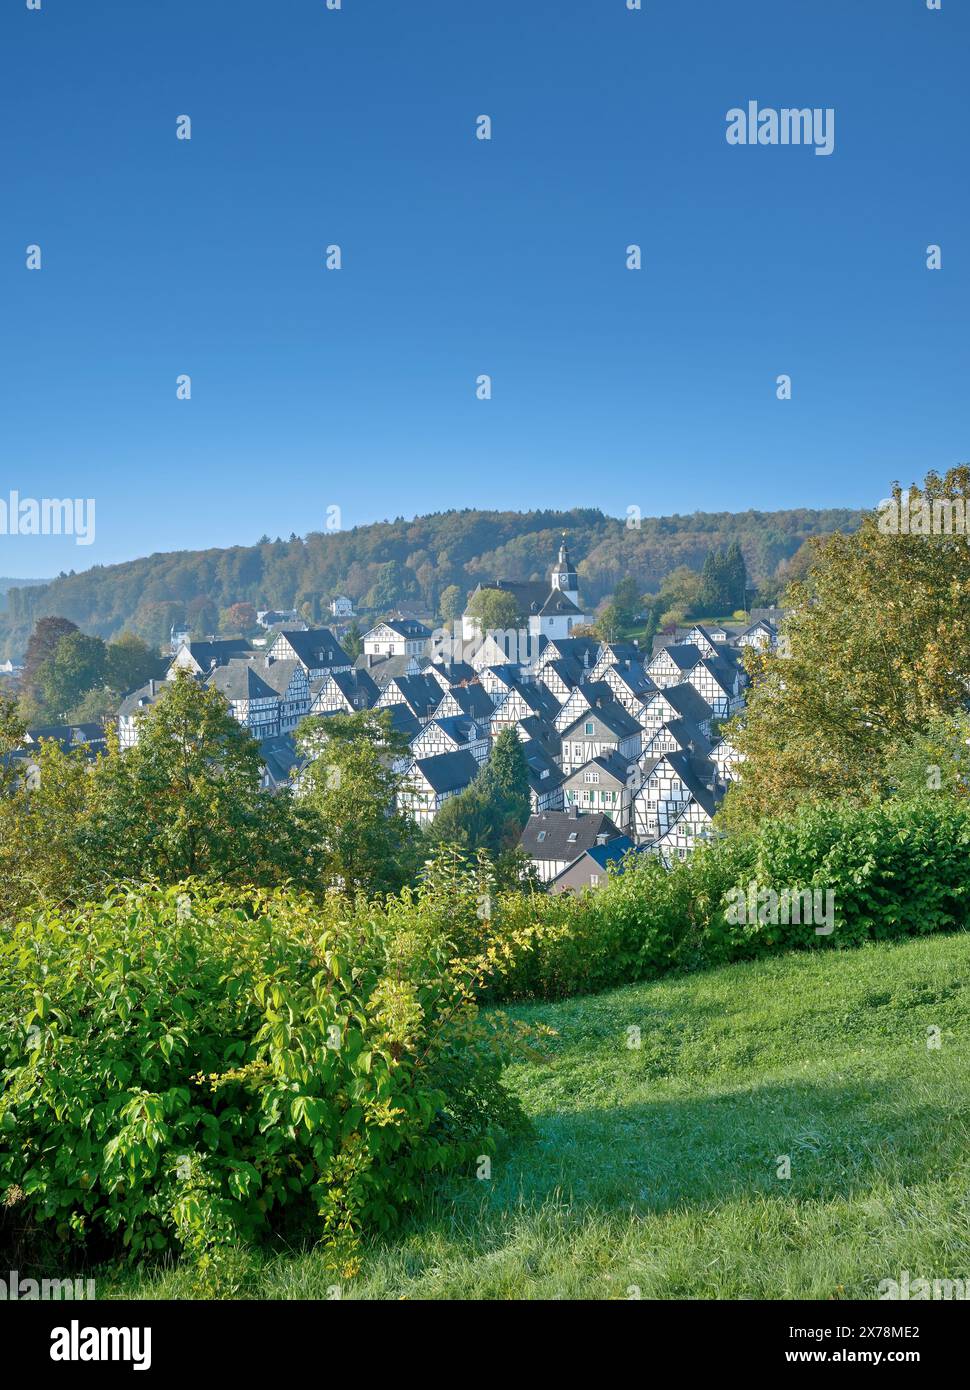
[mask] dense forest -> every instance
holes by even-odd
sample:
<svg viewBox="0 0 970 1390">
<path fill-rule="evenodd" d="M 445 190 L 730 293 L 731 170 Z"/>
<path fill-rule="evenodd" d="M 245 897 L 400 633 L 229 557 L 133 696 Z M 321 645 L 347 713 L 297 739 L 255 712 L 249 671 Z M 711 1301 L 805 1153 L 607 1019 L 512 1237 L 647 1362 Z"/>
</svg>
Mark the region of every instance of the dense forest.
<svg viewBox="0 0 970 1390">
<path fill-rule="evenodd" d="M 633 577 L 643 593 L 655 590 L 671 570 L 684 565 L 699 571 L 711 549 L 739 541 L 750 579 L 769 598 L 783 576 L 784 566 L 810 536 L 857 528 L 861 513 L 846 509 L 700 513 L 634 520 L 612 518 L 593 508 L 528 512 L 461 510 L 366 525 L 349 530 L 261 540 L 255 546 L 163 553 L 128 562 L 59 576 L 48 584 L 10 588 L 0 620 L 0 656 L 22 654 L 36 618 L 51 615 L 70 619 L 86 632 L 109 639 L 129 630 L 153 645 L 165 641 L 173 624 L 187 624 L 197 632 L 216 631 L 221 611 L 240 601 L 262 608 L 300 608 L 312 621 L 325 618 L 328 598 L 344 592 L 365 610 L 409 604 L 437 614 L 442 591 L 455 585 L 463 598 L 477 583 L 495 578 L 536 579 L 546 576 L 564 529 L 580 574 L 586 604 L 597 604 L 624 577 Z"/>
</svg>

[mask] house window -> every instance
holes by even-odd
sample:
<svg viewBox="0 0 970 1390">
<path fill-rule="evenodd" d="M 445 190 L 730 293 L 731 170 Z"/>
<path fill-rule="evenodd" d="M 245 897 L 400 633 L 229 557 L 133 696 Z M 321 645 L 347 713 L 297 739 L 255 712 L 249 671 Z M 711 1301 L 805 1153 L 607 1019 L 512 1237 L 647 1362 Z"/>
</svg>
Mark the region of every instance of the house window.
<svg viewBox="0 0 970 1390">
<path fill-rule="evenodd" d="M 594 735 L 595 726 L 592 721 L 587 721 L 584 726 L 584 733 L 587 735 Z"/>
<path fill-rule="evenodd" d="M 596 772 L 586 772 L 584 775 L 584 782 L 591 784 L 599 784 L 599 774 Z"/>
<path fill-rule="evenodd" d="M 568 843 L 575 843 L 577 839 L 577 832 L 571 832 L 568 837 Z"/>
<path fill-rule="evenodd" d="M 537 838 L 537 842 L 540 843 L 544 842 L 547 832 L 543 831 L 539 831 Z"/>
<path fill-rule="evenodd" d="M 599 874 L 591 873 L 589 878 L 590 886 L 597 887 L 599 883 Z"/>
</svg>

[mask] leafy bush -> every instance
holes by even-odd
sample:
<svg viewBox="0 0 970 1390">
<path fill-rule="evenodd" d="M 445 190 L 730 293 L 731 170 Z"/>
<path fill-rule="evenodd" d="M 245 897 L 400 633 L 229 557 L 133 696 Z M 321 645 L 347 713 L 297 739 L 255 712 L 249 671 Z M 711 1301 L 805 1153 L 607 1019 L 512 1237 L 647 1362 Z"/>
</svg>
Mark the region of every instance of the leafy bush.
<svg viewBox="0 0 970 1390">
<path fill-rule="evenodd" d="M 190 884 L 180 889 L 130 888 L 73 913 L 45 912 L 7 929 L 0 938 L 0 1196 L 33 1226 L 63 1238 L 108 1237 L 136 1255 L 173 1247 L 201 1254 L 239 1239 L 316 1234 L 343 1252 L 361 1230 L 387 1227 L 432 1174 L 465 1170 L 473 1177 L 477 1155 L 493 1150 L 499 1132 L 523 1124 L 521 1113 L 500 1082 L 504 1060 L 517 1039 L 509 1024 L 479 1018 L 474 996 L 484 987 L 481 972 L 460 961 L 446 920 L 416 913 L 402 923 L 377 906 L 354 910 L 338 899 L 327 910 L 286 891 L 221 894 Z"/>
<path fill-rule="evenodd" d="M 507 998 L 556 998 L 591 992 L 701 964 L 708 959 L 707 932 L 718 917 L 724 895 L 749 866 L 753 852 L 746 842 L 717 841 L 699 847 L 691 859 L 666 870 L 657 858 L 640 856 L 621 874 L 611 874 L 605 887 L 582 895 L 502 894 L 489 932 L 493 945 L 493 990 Z"/>
<path fill-rule="evenodd" d="M 502 894 L 481 939 L 489 941 L 493 997 L 552 998 L 595 991 L 681 969 L 759 957 L 775 950 L 837 948 L 908 934 L 953 929 L 967 925 L 970 902 L 970 809 L 959 799 L 928 795 L 909 801 L 891 801 L 864 807 L 842 804 L 799 809 L 791 818 L 764 823 L 755 836 L 722 839 L 698 847 L 691 858 L 667 870 L 647 855 L 599 890 L 582 895 Z M 750 885 L 779 894 L 807 889 L 833 895 L 834 931 L 817 935 L 814 922 L 733 921 L 729 911 L 731 890 L 747 890 Z"/>
<path fill-rule="evenodd" d="M 791 819 L 766 823 L 757 838 L 757 852 L 752 875 L 759 884 L 817 889 L 834 894 L 836 928 L 825 940 L 830 946 L 841 947 L 908 934 L 923 934 L 965 925 L 970 904 L 970 812 L 962 803 L 947 796 L 928 795 L 905 801 L 890 800 L 863 807 L 846 804 L 800 809 Z M 812 944 L 817 940 L 812 925 L 774 926 L 765 924 L 750 934 L 749 940 L 759 954 L 772 948 Z"/>
</svg>

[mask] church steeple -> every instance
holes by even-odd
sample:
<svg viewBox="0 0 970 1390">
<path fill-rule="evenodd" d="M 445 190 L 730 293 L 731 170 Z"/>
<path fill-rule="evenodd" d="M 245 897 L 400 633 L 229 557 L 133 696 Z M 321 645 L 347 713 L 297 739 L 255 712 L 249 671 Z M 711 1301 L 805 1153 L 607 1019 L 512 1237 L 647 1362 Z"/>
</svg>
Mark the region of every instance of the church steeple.
<svg viewBox="0 0 970 1390">
<path fill-rule="evenodd" d="M 551 588 L 565 593 L 578 608 L 578 576 L 569 558 L 565 531 L 562 536 L 557 562 L 553 565 L 550 576 Z"/>
</svg>

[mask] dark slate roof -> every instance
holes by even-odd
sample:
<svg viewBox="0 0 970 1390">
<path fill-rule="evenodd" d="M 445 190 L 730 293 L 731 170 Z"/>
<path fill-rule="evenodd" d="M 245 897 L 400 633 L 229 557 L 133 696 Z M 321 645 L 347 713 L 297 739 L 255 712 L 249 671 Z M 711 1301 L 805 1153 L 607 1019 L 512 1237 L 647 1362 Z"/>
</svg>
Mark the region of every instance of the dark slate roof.
<svg viewBox="0 0 970 1390">
<path fill-rule="evenodd" d="M 79 724 L 69 725 L 35 726 L 26 730 L 25 744 L 35 744 L 46 738 L 67 747 L 83 744 L 105 743 L 105 731 L 101 724 L 93 722 Z"/>
<path fill-rule="evenodd" d="M 521 581 L 499 580 L 492 584 L 478 586 L 484 588 L 496 588 L 514 595 L 522 608 L 527 613 L 538 613 L 551 592 L 547 581 Z"/>
<path fill-rule="evenodd" d="M 594 767 L 599 771 L 620 784 L 626 786 L 631 764 L 625 759 L 614 753 L 594 757 L 577 769 L 566 779 L 566 786 L 574 784 L 578 786 L 584 785 L 583 774 Z"/>
<path fill-rule="evenodd" d="M 553 725 L 536 715 L 529 715 L 517 721 L 516 727 L 522 730 L 528 738 L 542 747 L 547 755 L 554 759 L 561 755 L 562 745 L 561 737 Z"/>
<path fill-rule="evenodd" d="M 678 715 L 696 724 L 713 719 L 713 711 L 711 707 L 690 684 L 680 683 L 658 692 L 648 703 L 652 704 L 656 699 L 665 698 Z"/>
<path fill-rule="evenodd" d="M 206 673 L 214 666 L 223 665 L 233 658 L 240 657 L 254 650 L 252 644 L 248 639 L 240 637 L 206 640 L 192 640 L 182 644 L 182 648 L 187 649 L 201 670 Z"/>
<path fill-rule="evenodd" d="M 353 663 L 348 655 L 340 646 L 333 632 L 328 628 L 320 628 L 307 631 L 300 631 L 293 629 L 285 629 L 275 635 L 285 637 L 297 658 L 307 669 L 320 669 L 337 665 L 349 666 Z"/>
<path fill-rule="evenodd" d="M 525 702 L 535 715 L 547 720 L 554 720 L 561 707 L 560 703 L 555 696 L 544 687 L 533 682 L 527 682 L 517 687 Z"/>
<path fill-rule="evenodd" d="M 468 743 L 472 738 L 472 731 L 474 726 L 474 738 L 477 740 L 488 736 L 488 725 L 468 718 L 464 715 L 436 717 L 430 721 L 426 728 L 436 725 L 458 743 Z"/>
<path fill-rule="evenodd" d="M 581 683 L 585 668 L 573 657 L 564 657 L 548 662 L 537 680 L 542 681 L 547 671 L 554 671 L 568 688 L 572 689 Z"/>
<path fill-rule="evenodd" d="M 610 643 L 602 642 L 597 649 L 595 664 L 599 664 L 605 657 L 609 656 L 611 664 L 629 661 L 636 663 L 642 663 L 645 654 L 638 645 L 632 642 L 622 641 Z"/>
<path fill-rule="evenodd" d="M 410 742 L 421 730 L 423 726 L 410 709 L 404 703 L 396 703 L 383 707 L 375 712 L 382 715 L 387 713 L 390 717 L 392 731 L 402 735 Z"/>
<path fill-rule="evenodd" d="M 488 725 L 496 709 L 488 694 L 480 684 L 452 687 L 446 692 L 439 692 L 442 701 L 448 696 L 453 697 L 465 715 Z"/>
<path fill-rule="evenodd" d="M 294 740 L 291 735 L 280 735 L 260 742 L 259 747 L 260 755 L 272 786 L 277 788 L 290 785 L 294 775 L 310 760 L 297 752 Z"/>
<path fill-rule="evenodd" d="M 414 655 L 380 656 L 373 654 L 362 654 L 354 661 L 354 669 L 366 671 L 379 687 L 383 687 L 391 680 L 406 674 L 414 663 L 421 669 L 423 659 Z"/>
<path fill-rule="evenodd" d="M 365 636 L 368 636 L 378 628 L 382 626 L 388 627 L 398 635 L 408 640 L 426 640 L 431 637 L 433 631 L 417 619 L 400 617 L 396 618 L 386 618 L 376 623 Z"/>
<path fill-rule="evenodd" d="M 646 673 L 641 664 L 620 664 L 614 663 L 609 668 L 634 696 L 645 697 L 656 692 L 657 687 L 655 683 Z"/>
<path fill-rule="evenodd" d="M 541 616 L 581 616 L 582 612 L 568 597 L 565 593 L 558 589 L 549 590 L 547 598 L 538 611 Z"/>
<path fill-rule="evenodd" d="M 619 739 L 625 739 L 642 731 L 641 726 L 613 697 L 611 701 L 599 703 L 579 715 L 577 719 L 561 733 L 564 741 L 575 737 L 574 731 L 583 723 L 590 720 L 597 721 Z"/>
<path fill-rule="evenodd" d="M 664 648 L 664 654 L 668 656 L 681 671 L 689 671 L 701 661 L 703 654 L 700 648 L 691 643 L 676 643 Z"/>
<path fill-rule="evenodd" d="M 522 680 L 522 667 L 514 663 L 507 663 L 489 666 L 483 668 L 493 674 L 510 689 L 516 689 L 521 688 Z"/>
<path fill-rule="evenodd" d="M 528 768 L 528 776 L 530 788 L 540 795 L 560 787 L 564 780 L 564 774 L 559 766 L 536 739 L 527 739 L 522 745 Z"/>
<path fill-rule="evenodd" d="M 260 676 L 275 692 L 281 696 L 285 695 L 296 671 L 302 668 L 300 663 L 294 659 L 282 659 L 274 660 L 268 663 L 262 658 L 253 663 Z"/>
<path fill-rule="evenodd" d="M 631 851 L 640 852 L 634 842 L 628 837 L 621 834 L 618 838 L 603 845 L 595 845 L 586 851 L 586 856 L 595 861 L 604 870 L 611 866 L 620 871 L 625 867 L 622 862 L 627 854 Z"/>
<path fill-rule="evenodd" d="M 432 662 L 429 670 L 436 673 L 447 682 L 448 686 L 453 686 L 465 681 L 475 682 L 478 678 L 478 672 L 467 662 L 462 660 L 458 661 L 438 660 Z"/>
<path fill-rule="evenodd" d="M 313 683 L 317 692 L 330 682 L 353 704 L 362 697 L 364 703 L 357 708 L 369 708 L 375 704 L 380 694 L 380 688 L 367 671 L 358 667 L 348 671 L 332 671 Z"/>
<path fill-rule="evenodd" d="M 667 753 L 649 761 L 643 766 L 644 777 L 648 778 L 660 762 L 666 761 L 681 779 L 691 795 L 712 818 L 715 813 L 716 808 L 723 796 L 723 789 L 719 786 L 716 792 L 710 783 L 715 781 L 716 767 L 708 758 L 692 758 L 682 753 Z"/>
<path fill-rule="evenodd" d="M 605 835 L 611 841 L 622 835 L 613 821 L 603 813 L 577 814 L 568 812 L 550 811 L 531 816 L 522 833 L 520 845 L 529 859 L 564 860 L 572 861 L 597 844 L 598 836 Z"/>
<path fill-rule="evenodd" d="M 249 660 L 234 658 L 224 665 L 213 668 L 205 678 L 207 684 L 218 690 L 230 701 L 247 701 L 278 698 L 278 693 L 262 677 Z"/>
<path fill-rule="evenodd" d="M 400 676 L 395 678 L 394 687 L 400 694 L 403 700 L 419 718 L 428 717 L 439 705 L 443 696 L 440 686 L 434 677 L 422 674 L 411 676 Z"/>
<path fill-rule="evenodd" d="M 722 688 L 726 694 L 730 694 L 734 680 L 732 672 L 723 661 L 717 658 L 704 659 L 698 664 L 704 667 L 714 678 Z"/>
<path fill-rule="evenodd" d="M 478 764 L 473 755 L 463 749 L 427 758 L 416 760 L 414 765 L 437 794 L 461 790 L 473 781 L 479 770 Z"/>
<path fill-rule="evenodd" d="M 595 664 L 601 644 L 597 638 L 586 636 L 553 639 L 552 644 L 562 657 L 575 659 L 582 667 L 585 655 L 590 666 Z"/>
<path fill-rule="evenodd" d="M 122 717 L 130 717 L 142 710 L 153 706 L 171 687 L 173 683 L 163 680 L 151 680 L 144 685 L 126 696 L 119 707 L 118 714 Z"/>
<path fill-rule="evenodd" d="M 710 744 L 706 737 L 698 726 L 686 719 L 679 718 L 670 720 L 657 731 L 654 737 L 658 735 L 665 729 L 672 735 L 684 753 L 693 756 L 697 755 L 704 756 L 710 753 L 711 749 L 714 745 Z M 648 738 L 646 731 L 644 737 Z"/>
</svg>

